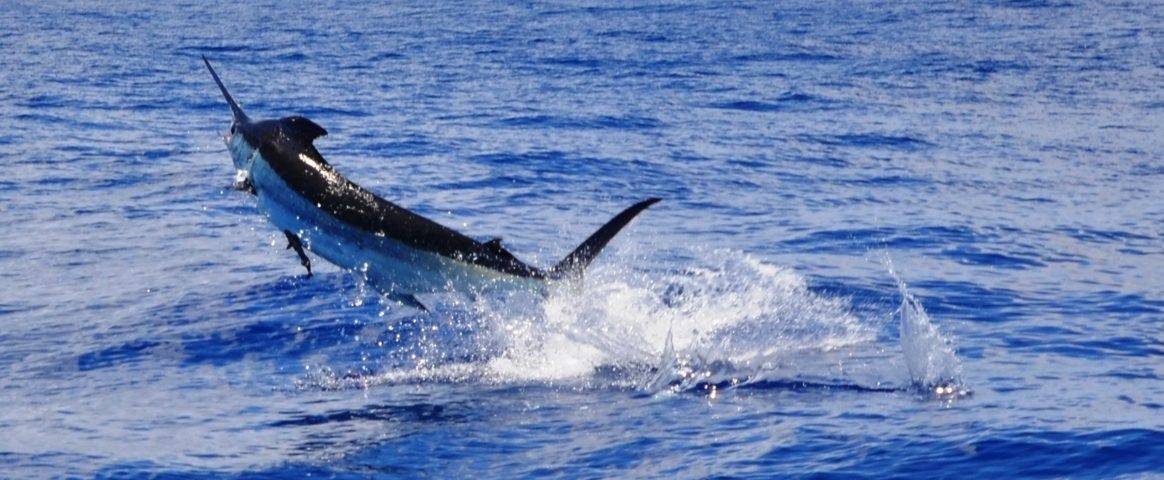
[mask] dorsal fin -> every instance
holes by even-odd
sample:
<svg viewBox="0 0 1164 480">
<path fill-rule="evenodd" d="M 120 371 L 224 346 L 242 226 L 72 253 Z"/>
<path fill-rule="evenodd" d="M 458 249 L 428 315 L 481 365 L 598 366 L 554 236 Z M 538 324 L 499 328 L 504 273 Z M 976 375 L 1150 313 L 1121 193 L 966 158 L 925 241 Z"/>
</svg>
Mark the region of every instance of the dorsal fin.
<svg viewBox="0 0 1164 480">
<path fill-rule="evenodd" d="M 502 240 L 500 237 L 496 237 L 484 243 L 485 246 L 493 252 L 504 251 L 504 249 L 501 244 Z"/>
<path fill-rule="evenodd" d="M 290 139 L 301 142 L 305 145 L 310 145 L 317 138 L 324 136 L 328 133 L 325 129 L 309 119 L 301 116 L 292 116 L 280 119 L 280 126 L 284 134 Z"/>
<path fill-rule="evenodd" d="M 494 238 L 482 244 L 484 248 L 489 252 L 499 257 L 509 261 L 518 261 L 516 257 L 502 246 L 502 238 Z"/>
</svg>

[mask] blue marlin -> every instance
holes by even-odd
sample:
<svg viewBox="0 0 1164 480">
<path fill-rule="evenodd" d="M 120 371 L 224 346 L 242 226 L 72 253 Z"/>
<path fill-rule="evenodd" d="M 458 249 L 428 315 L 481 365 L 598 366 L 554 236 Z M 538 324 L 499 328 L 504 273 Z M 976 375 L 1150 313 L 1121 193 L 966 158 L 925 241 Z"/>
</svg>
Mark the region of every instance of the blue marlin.
<svg viewBox="0 0 1164 480">
<path fill-rule="evenodd" d="M 525 288 L 546 292 L 547 283 L 579 276 L 618 232 L 643 211 L 661 199 L 649 198 L 630 206 L 612 218 L 553 267 L 541 268 L 525 263 L 503 247 L 499 238 L 481 242 L 386 200 L 344 177 L 324 159 L 312 142 L 328 133 L 323 127 L 300 115 L 280 119 L 252 121 L 234 100 L 205 56 L 203 61 L 232 111 L 233 121 L 225 140 L 238 173 L 236 186 L 256 196 L 259 208 L 288 239 L 288 249 L 294 249 L 310 278 L 311 263 L 307 250 L 342 268 L 362 272 L 373 286 L 400 302 L 425 310 L 415 294 L 449 291 L 476 293 L 495 288 Z"/>
</svg>

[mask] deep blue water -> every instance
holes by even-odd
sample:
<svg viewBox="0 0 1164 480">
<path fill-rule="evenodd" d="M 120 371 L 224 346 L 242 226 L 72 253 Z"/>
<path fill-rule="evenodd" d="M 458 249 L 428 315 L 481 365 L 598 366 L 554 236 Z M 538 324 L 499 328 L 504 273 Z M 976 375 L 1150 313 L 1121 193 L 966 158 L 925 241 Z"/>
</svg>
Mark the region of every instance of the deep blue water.
<svg viewBox="0 0 1164 480">
<path fill-rule="evenodd" d="M 128 478 L 400 478 L 1164 477 L 1164 67 L 1164 9 L 1151 2 L 675 2 L 626 7 L 622 2 L 395 2 L 384 6 L 289 2 L 253 4 L 13 1 L 0 8 L 0 319 L 0 458 L 5 476 Z M 477 238 L 504 237 L 507 247 L 531 263 L 550 266 L 616 211 L 648 195 L 666 199 L 637 219 L 594 264 L 583 285 L 549 297 L 436 295 L 429 313 L 402 307 L 320 259 L 310 280 L 247 194 L 231 189 L 235 173 L 222 140 L 230 113 L 199 60 L 205 53 L 252 118 L 306 115 L 331 132 L 316 145 L 341 172 L 379 194 Z"/>
</svg>

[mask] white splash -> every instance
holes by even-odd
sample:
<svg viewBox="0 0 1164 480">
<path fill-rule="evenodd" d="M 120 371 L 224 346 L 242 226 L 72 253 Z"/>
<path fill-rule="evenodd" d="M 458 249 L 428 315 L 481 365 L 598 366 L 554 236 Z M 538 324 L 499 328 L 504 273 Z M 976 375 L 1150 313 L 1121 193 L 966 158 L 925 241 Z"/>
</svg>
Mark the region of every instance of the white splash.
<svg viewBox="0 0 1164 480">
<path fill-rule="evenodd" d="M 306 379 L 306 383 L 328 388 L 366 387 L 373 384 L 436 381 L 526 384 L 530 382 L 576 388 L 626 388 L 648 392 L 685 391 L 710 385 L 734 385 L 806 375 L 829 376 L 846 357 L 845 350 L 856 344 L 868 345 L 876 338 L 876 329 L 852 315 L 848 300 L 811 291 L 805 278 L 792 270 L 760 261 L 738 251 L 699 252 L 689 269 L 667 272 L 640 271 L 618 266 L 594 268 L 580 284 L 559 285 L 547 299 L 537 292 L 510 291 L 498 296 L 480 295 L 449 303 L 404 321 L 417 337 L 401 349 L 385 352 L 389 357 L 406 360 L 371 375 L 328 375 Z M 605 265 L 635 265 L 630 261 Z"/>
<path fill-rule="evenodd" d="M 939 332 L 918 299 L 910 293 L 905 282 L 896 272 L 887 254 L 884 258 L 884 264 L 895 281 L 902 298 L 902 302 L 898 312 L 900 316 L 900 340 L 904 358 L 912 383 L 922 389 L 940 395 L 963 394 L 969 393 L 963 384 L 961 362 L 957 356 L 951 339 Z"/>
<path fill-rule="evenodd" d="M 849 311 L 847 301 L 812 293 L 803 277 L 788 269 L 768 264 L 737 252 L 720 251 L 700 256 L 712 262 L 680 272 L 656 274 L 606 270 L 594 271 L 581 287 L 559 292 L 541 303 L 541 316 L 497 316 L 509 340 L 504 354 L 490 362 L 489 369 L 496 378 L 553 381 L 593 378 L 595 371 L 615 369 L 623 374 L 607 381 L 626 387 L 658 392 L 661 388 L 682 389 L 702 383 L 760 380 L 784 361 L 806 352 L 826 351 L 873 339 L 874 332 L 859 322 Z"/>
</svg>

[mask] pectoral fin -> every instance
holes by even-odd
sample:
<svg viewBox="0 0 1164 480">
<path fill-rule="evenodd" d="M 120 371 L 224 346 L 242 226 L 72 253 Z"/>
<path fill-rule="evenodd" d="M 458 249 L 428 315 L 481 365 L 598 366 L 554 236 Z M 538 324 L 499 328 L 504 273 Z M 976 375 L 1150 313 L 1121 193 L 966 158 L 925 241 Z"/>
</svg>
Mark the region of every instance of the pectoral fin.
<svg viewBox="0 0 1164 480">
<path fill-rule="evenodd" d="M 288 240 L 288 244 L 287 249 L 294 249 L 301 261 L 301 265 L 305 267 L 307 271 L 307 278 L 311 278 L 312 276 L 310 259 L 305 252 L 300 238 L 288 230 L 283 230 Z"/>
</svg>

